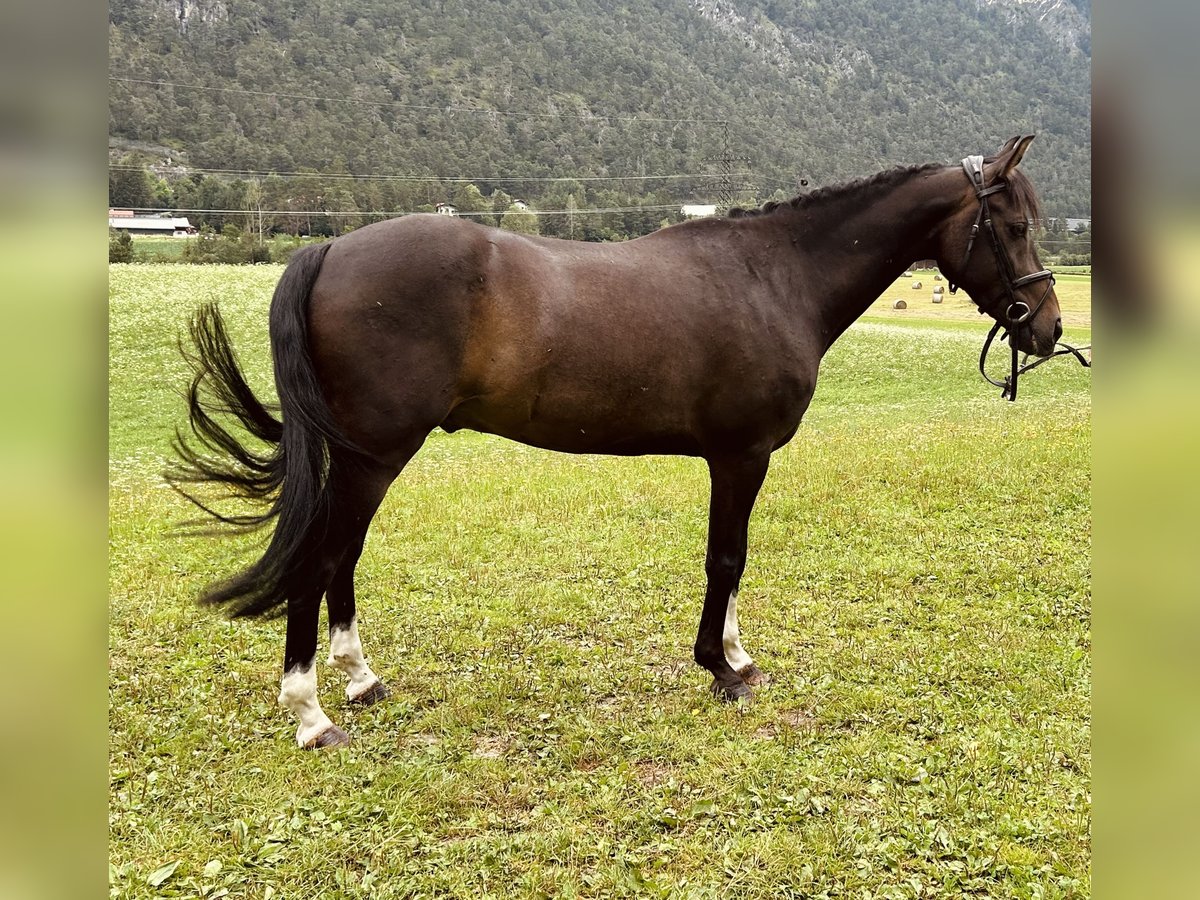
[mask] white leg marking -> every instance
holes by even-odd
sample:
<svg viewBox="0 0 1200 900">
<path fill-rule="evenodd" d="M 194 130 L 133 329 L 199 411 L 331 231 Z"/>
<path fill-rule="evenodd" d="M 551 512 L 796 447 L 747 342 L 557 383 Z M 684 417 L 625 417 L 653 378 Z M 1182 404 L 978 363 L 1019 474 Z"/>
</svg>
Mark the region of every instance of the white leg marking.
<svg viewBox="0 0 1200 900">
<path fill-rule="evenodd" d="M 723 634 L 723 644 L 726 660 L 735 671 L 739 671 L 752 664 L 753 660 L 743 648 L 740 641 L 736 605 L 737 595 L 736 591 L 729 596 Z"/>
<path fill-rule="evenodd" d="M 300 722 L 296 735 L 298 744 L 302 747 L 334 725 L 322 710 L 317 699 L 317 678 L 315 666 L 311 663 L 306 669 L 296 668 L 284 674 L 282 681 L 279 702 L 297 716 Z"/>
<path fill-rule="evenodd" d="M 330 652 L 328 664 L 341 671 L 350 680 L 345 692 L 348 698 L 353 699 L 361 695 L 379 680 L 365 661 L 357 627 L 357 619 L 353 618 L 348 628 L 335 630 L 330 634 Z"/>
</svg>

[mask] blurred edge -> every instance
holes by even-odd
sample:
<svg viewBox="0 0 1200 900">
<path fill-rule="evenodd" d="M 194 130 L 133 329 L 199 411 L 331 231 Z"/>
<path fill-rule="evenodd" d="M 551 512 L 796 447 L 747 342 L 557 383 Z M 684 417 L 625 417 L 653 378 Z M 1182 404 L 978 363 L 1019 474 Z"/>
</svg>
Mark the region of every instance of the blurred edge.
<svg viewBox="0 0 1200 900">
<path fill-rule="evenodd" d="M 10 809 L 0 820 L 0 895 L 7 898 L 96 896 L 104 884 L 106 719 L 104 509 L 106 381 L 105 231 L 96 216 L 105 203 L 106 11 L 102 5 L 53 1 L 4 5 L 0 19 L 0 246 L 9 275 L 3 296 L 0 363 L 0 529 L 9 622 L 16 626 L 8 644 L 2 700 L 9 738 L 3 785 Z M 1200 725 L 1195 710 L 1198 627 L 1196 519 L 1200 426 L 1196 418 L 1200 285 L 1200 167 L 1194 161 L 1197 82 L 1193 50 L 1200 11 L 1193 3 L 1120 4 L 1107 0 L 1094 9 L 1096 234 L 1099 247 L 1097 314 L 1095 509 L 1096 782 L 1100 795 L 1095 832 L 1094 892 L 1101 897 L 1200 896 L 1200 875 L 1192 863 L 1200 798 L 1195 772 L 1200 753 Z"/>
<path fill-rule="evenodd" d="M 1121 4 L 1108 0 L 1093 10 L 1093 187 L 1098 254 L 1095 341 L 1097 345 L 1094 464 L 1094 767 L 1093 890 L 1098 898 L 1200 896 L 1200 875 L 1193 858 L 1199 832 L 1200 789 L 1196 775 L 1200 751 L 1200 721 L 1196 714 L 1200 628 L 1200 592 L 1197 588 L 1200 428 L 1196 393 L 1200 330 L 1200 169 L 1194 159 L 1197 134 L 1195 38 L 1200 32 L 1200 9 L 1193 3 Z"/>
<path fill-rule="evenodd" d="M 35 4 L 22 1 L 0 10 L 0 248 L 5 272 L 0 339 L 0 555 L 4 565 L 5 674 L 0 691 L 6 741 L 2 788 L 7 804 L 0 822 L 0 895 L 6 898 L 99 896 L 106 893 L 106 609 L 105 598 L 106 234 L 98 212 L 105 205 L 106 11 L 103 5 L 49 1 Z"/>
</svg>

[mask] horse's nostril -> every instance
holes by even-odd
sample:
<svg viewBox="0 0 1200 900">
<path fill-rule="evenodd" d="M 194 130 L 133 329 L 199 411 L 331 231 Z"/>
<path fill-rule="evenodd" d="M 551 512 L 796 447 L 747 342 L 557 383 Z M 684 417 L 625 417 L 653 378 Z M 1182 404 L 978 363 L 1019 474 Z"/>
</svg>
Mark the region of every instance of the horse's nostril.
<svg viewBox="0 0 1200 900">
<path fill-rule="evenodd" d="M 1061 316 L 1055 321 L 1054 332 L 1054 340 L 1057 342 L 1061 337 L 1063 332 Z"/>
</svg>

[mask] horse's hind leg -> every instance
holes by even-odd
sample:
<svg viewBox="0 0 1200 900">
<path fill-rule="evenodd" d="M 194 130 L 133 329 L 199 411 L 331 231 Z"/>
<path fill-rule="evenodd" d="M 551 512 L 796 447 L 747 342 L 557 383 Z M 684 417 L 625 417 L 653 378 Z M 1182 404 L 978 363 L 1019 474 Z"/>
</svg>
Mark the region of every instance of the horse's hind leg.
<svg viewBox="0 0 1200 900">
<path fill-rule="evenodd" d="M 336 570 L 326 593 L 326 599 L 329 618 L 330 653 L 327 661 L 329 665 L 341 671 L 348 681 L 346 695 L 351 702 L 369 705 L 387 698 L 391 694 L 385 683 L 374 673 L 366 662 L 359 633 L 354 582 L 354 575 L 370 522 L 383 497 L 381 492 L 369 509 L 355 520 L 354 526 L 357 530 Z M 397 455 L 387 473 L 383 493 L 423 443 L 426 434 L 413 433 L 404 450 Z"/>
<path fill-rule="evenodd" d="M 334 724 L 322 710 L 317 695 L 317 676 L 315 662 L 321 589 L 311 591 L 302 597 L 289 600 L 287 615 L 287 631 L 284 660 L 284 672 L 278 701 L 296 716 L 299 722 L 296 734 L 297 744 L 306 749 L 333 746 L 346 746 L 349 742 L 349 736 Z"/>
<path fill-rule="evenodd" d="M 350 599 L 349 622 L 353 623 L 353 572 L 368 525 L 399 469 L 372 463 L 348 462 L 344 457 L 334 456 L 327 483 L 334 505 L 322 539 L 310 556 L 310 588 L 289 602 L 283 678 L 279 701 L 299 718 L 296 742 L 305 749 L 349 744 L 349 736 L 331 721 L 321 708 L 317 696 L 317 678 L 315 666 L 320 600 L 328 589 L 335 599 L 330 609 L 346 610 L 345 597 Z M 339 637 L 340 644 L 334 644 L 331 626 L 331 644 L 336 658 L 340 649 L 353 669 L 353 677 L 375 679 L 363 659 L 359 645 L 356 661 L 348 640 Z"/>
<path fill-rule="evenodd" d="M 351 702 L 367 705 L 375 703 L 389 696 L 389 690 L 368 665 L 364 656 L 358 628 L 354 587 L 354 572 L 363 547 L 364 536 L 353 542 L 346 552 L 326 593 L 329 624 L 330 654 L 327 661 L 329 665 L 341 671 L 348 681 L 346 695 Z"/>
</svg>

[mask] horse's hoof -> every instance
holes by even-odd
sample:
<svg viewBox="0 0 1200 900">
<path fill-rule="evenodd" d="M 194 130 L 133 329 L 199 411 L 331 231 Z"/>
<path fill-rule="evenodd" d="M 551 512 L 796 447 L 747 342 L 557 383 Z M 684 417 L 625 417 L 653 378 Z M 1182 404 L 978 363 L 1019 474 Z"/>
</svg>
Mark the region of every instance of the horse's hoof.
<svg viewBox="0 0 1200 900">
<path fill-rule="evenodd" d="M 756 664 L 752 662 L 736 672 L 748 685 L 755 686 L 763 686 L 770 683 L 770 679 L 768 675 L 759 668 Z"/>
<path fill-rule="evenodd" d="M 347 733 L 335 725 L 331 726 L 304 745 L 304 749 L 308 750 L 341 747 L 346 747 L 350 745 L 350 738 Z"/>
<path fill-rule="evenodd" d="M 351 698 L 350 702 L 366 706 L 371 705 L 384 700 L 391 696 L 391 692 L 382 681 L 376 680 L 373 684 L 357 695 Z"/>
<path fill-rule="evenodd" d="M 733 685 L 723 684 L 715 678 L 710 688 L 711 693 L 720 701 L 733 704 L 749 704 L 753 698 L 753 692 L 747 684 L 741 681 Z"/>
</svg>

